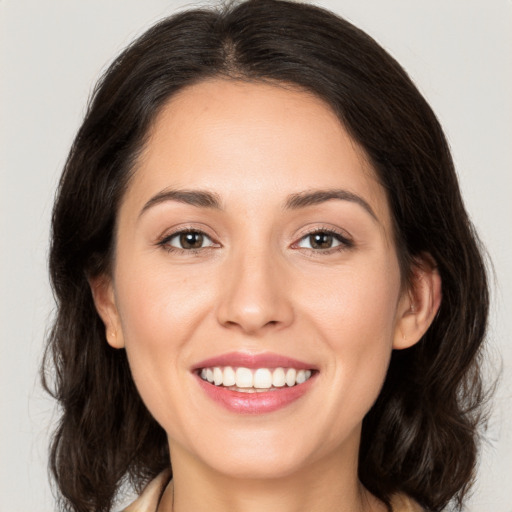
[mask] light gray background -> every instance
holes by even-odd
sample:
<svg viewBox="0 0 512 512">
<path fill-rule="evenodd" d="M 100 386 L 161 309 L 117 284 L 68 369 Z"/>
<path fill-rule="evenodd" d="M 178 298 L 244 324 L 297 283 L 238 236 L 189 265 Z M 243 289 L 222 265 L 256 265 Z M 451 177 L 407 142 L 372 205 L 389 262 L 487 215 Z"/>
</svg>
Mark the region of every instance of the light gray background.
<svg viewBox="0 0 512 512">
<path fill-rule="evenodd" d="M 46 273 L 50 211 L 56 184 L 74 134 L 80 123 L 91 88 L 106 64 L 130 41 L 153 22 L 180 7 L 198 5 L 189 2 L 154 0 L 0 0 L 0 245 L 0 512 L 53 511 L 54 507 L 46 472 L 46 449 L 49 429 L 56 417 L 52 402 L 41 390 L 37 374 L 45 333 L 51 316 L 52 300 Z M 512 512 L 512 503 L 512 241 L 511 237 L 512 207 L 512 0 L 323 0 L 318 3 L 340 13 L 371 34 L 403 64 L 436 111 L 451 143 L 467 207 L 490 253 L 496 271 L 489 343 L 494 362 L 503 361 L 503 375 L 486 441 L 475 494 L 468 508 L 472 512 Z"/>
</svg>

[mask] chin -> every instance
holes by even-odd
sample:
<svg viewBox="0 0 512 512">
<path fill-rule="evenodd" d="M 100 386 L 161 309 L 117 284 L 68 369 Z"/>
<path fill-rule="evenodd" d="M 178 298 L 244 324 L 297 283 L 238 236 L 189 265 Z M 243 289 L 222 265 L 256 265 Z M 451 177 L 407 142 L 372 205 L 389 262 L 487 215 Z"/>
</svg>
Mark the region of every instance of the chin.
<svg viewBox="0 0 512 512">
<path fill-rule="evenodd" d="M 196 445 L 195 450 L 198 457 L 204 465 L 227 477 L 251 480 L 263 480 L 285 478 L 300 471 L 309 466 L 313 458 L 319 455 L 318 447 L 310 446 L 303 440 L 311 436 L 297 436 L 287 430 L 286 433 L 267 430 L 263 432 L 248 431 L 236 432 L 231 431 L 221 439 L 206 438 L 201 446 Z"/>
<path fill-rule="evenodd" d="M 301 471 L 306 465 L 305 460 L 297 460 L 291 457 L 283 458 L 270 455 L 266 457 L 260 453 L 255 455 L 252 459 L 245 456 L 243 459 L 235 457 L 228 457 L 229 460 L 219 461 L 214 468 L 217 472 L 231 478 L 235 478 L 249 480 L 259 480 L 282 479 Z"/>
</svg>

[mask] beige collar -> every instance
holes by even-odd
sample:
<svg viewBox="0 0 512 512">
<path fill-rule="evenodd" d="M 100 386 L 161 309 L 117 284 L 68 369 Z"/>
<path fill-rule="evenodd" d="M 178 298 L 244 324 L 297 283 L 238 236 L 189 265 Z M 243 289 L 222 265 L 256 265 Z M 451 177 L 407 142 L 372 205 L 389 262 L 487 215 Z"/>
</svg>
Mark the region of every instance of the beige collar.
<svg viewBox="0 0 512 512">
<path fill-rule="evenodd" d="M 137 500 L 127 507 L 121 512 L 157 512 L 158 504 L 160 498 L 165 487 L 169 481 L 169 475 L 168 471 L 164 471 L 149 483 Z M 392 508 L 393 512 L 423 512 L 423 510 L 416 502 L 402 494 L 393 496 L 392 503 Z"/>
<path fill-rule="evenodd" d="M 163 471 L 147 485 L 142 493 L 136 500 L 121 512 L 156 512 L 161 495 L 165 487 L 169 481 L 169 471 Z"/>
</svg>

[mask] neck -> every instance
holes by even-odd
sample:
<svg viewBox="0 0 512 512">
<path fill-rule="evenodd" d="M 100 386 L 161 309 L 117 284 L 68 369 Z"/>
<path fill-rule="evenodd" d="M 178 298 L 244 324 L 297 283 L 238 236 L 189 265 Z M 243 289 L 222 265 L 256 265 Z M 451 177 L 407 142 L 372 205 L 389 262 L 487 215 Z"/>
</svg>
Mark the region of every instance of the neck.
<svg viewBox="0 0 512 512">
<path fill-rule="evenodd" d="M 314 510 L 318 512 L 385 512 L 385 506 L 366 490 L 360 483 L 357 477 L 357 453 L 349 462 L 344 458 L 344 464 L 340 464 L 340 454 L 330 454 L 329 458 L 313 462 L 306 468 L 285 476 L 266 478 L 242 478 L 217 472 L 206 466 L 175 447 L 172 451 L 174 477 L 163 497 L 158 512 L 223 512 L 227 510 L 235 512 L 261 512 L 271 510 L 282 512 L 304 512 Z"/>
</svg>

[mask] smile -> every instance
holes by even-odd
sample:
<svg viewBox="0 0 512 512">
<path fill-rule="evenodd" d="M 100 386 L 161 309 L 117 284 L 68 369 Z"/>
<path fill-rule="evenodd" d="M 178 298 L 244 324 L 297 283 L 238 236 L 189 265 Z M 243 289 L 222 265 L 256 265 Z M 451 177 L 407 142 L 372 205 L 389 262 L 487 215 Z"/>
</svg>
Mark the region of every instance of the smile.
<svg viewBox="0 0 512 512">
<path fill-rule="evenodd" d="M 222 367 L 216 366 L 214 367 L 202 368 L 199 373 L 201 379 L 217 386 L 221 386 L 234 391 L 249 393 L 271 391 L 275 391 L 285 387 L 293 387 L 302 384 L 311 378 L 313 372 L 309 369 L 284 368 L 280 367 L 276 368 L 260 368 L 252 369 L 244 367 L 234 368 L 230 366 Z"/>
<path fill-rule="evenodd" d="M 318 380 L 319 370 L 314 364 L 277 354 L 269 353 L 252 354 L 241 352 L 233 352 L 216 356 L 197 363 L 191 369 L 201 390 L 208 399 L 228 412 L 246 415 L 265 414 L 286 408 L 308 394 Z"/>
</svg>

